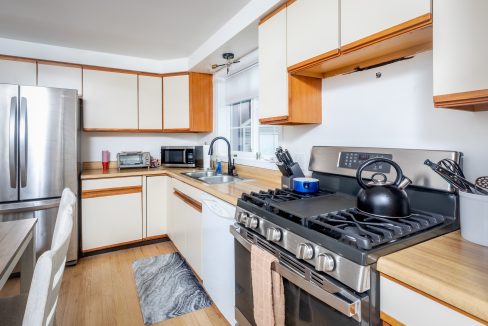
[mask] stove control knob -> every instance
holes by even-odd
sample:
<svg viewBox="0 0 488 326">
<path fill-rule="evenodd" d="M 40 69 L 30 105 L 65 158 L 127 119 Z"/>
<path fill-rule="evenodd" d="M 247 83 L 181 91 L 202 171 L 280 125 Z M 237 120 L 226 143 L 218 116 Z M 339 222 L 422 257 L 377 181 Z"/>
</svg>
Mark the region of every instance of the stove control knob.
<svg viewBox="0 0 488 326">
<path fill-rule="evenodd" d="M 249 214 L 246 212 L 240 212 L 237 217 L 236 219 L 238 223 L 246 224 L 247 219 L 249 218 Z"/>
<path fill-rule="evenodd" d="M 268 228 L 266 231 L 266 240 L 271 241 L 277 242 L 281 240 L 281 238 L 282 234 L 280 230 L 275 228 Z"/>
<path fill-rule="evenodd" d="M 253 216 L 252 217 L 248 217 L 245 222 L 245 226 L 252 229 L 256 229 L 259 225 L 259 219 L 257 217 Z"/>
<path fill-rule="evenodd" d="M 298 246 L 296 254 L 296 258 L 308 260 L 313 258 L 314 252 L 313 246 L 307 243 L 300 243 Z"/>
<path fill-rule="evenodd" d="M 335 263 L 334 259 L 330 254 L 322 253 L 317 256 L 315 269 L 318 271 L 323 272 L 329 272 L 333 271 L 335 267 Z"/>
</svg>

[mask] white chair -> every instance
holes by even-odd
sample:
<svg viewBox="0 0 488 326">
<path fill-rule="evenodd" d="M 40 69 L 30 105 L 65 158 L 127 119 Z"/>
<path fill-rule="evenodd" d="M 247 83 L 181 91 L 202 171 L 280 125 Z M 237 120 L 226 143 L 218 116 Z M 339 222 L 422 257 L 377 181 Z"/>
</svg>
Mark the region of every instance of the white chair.
<svg viewBox="0 0 488 326">
<path fill-rule="evenodd" d="M 34 274 L 29 293 L 27 297 L 22 295 L 10 298 L 0 299 L 0 325 L 46 326 L 54 324 L 55 314 L 62 277 L 64 271 L 68 247 L 73 225 L 73 216 L 76 200 L 74 194 L 68 189 L 64 189 L 55 227 L 51 250 L 47 251 L 41 256 L 36 264 Z"/>
</svg>

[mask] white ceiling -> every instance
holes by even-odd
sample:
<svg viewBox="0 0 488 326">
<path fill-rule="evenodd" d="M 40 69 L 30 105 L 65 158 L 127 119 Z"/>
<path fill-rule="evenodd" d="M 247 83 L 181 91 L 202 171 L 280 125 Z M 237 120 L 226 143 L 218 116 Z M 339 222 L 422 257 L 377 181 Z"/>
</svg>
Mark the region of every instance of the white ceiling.
<svg viewBox="0 0 488 326">
<path fill-rule="evenodd" d="M 0 37 L 95 51 L 162 60 L 187 57 L 251 0 L 80 0 L 0 0 Z"/>
</svg>

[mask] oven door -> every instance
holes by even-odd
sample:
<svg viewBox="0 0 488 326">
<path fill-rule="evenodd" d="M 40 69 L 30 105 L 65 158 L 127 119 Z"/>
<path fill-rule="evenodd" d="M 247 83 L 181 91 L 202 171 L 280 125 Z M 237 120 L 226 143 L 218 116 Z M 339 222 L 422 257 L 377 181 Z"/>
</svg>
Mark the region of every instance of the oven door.
<svg viewBox="0 0 488 326">
<path fill-rule="evenodd" d="M 290 257 L 287 253 L 279 252 L 280 262 L 274 264 L 273 269 L 279 273 L 283 278 L 285 297 L 285 325 L 368 325 L 368 294 L 358 294 L 338 282 L 330 280 L 307 267 L 307 272 L 301 273 L 293 267 L 301 263 Z M 253 299 L 251 273 L 251 262 L 250 247 L 252 242 L 266 250 L 276 252 L 277 248 L 272 247 L 256 235 L 243 237 L 235 226 L 231 226 L 231 232 L 235 238 L 234 244 L 235 250 L 235 305 L 236 322 L 241 326 L 256 325 L 253 315 Z"/>
</svg>

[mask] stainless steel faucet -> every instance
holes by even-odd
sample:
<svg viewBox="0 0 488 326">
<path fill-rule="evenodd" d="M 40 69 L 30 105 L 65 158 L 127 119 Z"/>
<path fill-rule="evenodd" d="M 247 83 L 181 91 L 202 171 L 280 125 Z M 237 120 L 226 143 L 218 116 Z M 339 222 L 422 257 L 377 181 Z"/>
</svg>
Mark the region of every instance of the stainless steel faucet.
<svg viewBox="0 0 488 326">
<path fill-rule="evenodd" d="M 234 162 L 231 158 L 231 146 L 229 141 L 224 137 L 218 136 L 220 137 L 215 137 L 211 142 L 209 147 L 209 151 L 208 153 L 209 155 L 213 155 L 213 146 L 214 142 L 220 139 L 225 141 L 227 143 L 228 153 L 228 175 L 234 175 L 234 173 L 235 167 Z"/>
</svg>

